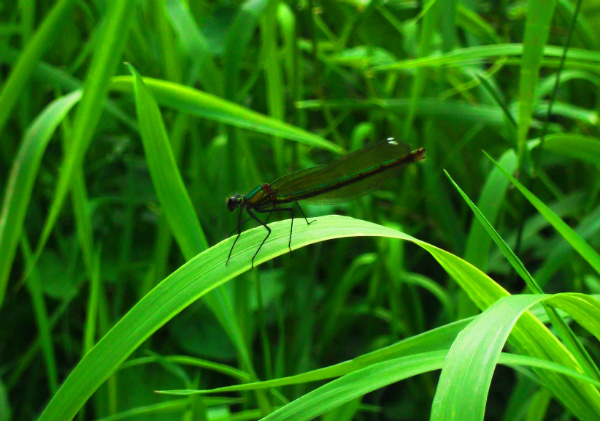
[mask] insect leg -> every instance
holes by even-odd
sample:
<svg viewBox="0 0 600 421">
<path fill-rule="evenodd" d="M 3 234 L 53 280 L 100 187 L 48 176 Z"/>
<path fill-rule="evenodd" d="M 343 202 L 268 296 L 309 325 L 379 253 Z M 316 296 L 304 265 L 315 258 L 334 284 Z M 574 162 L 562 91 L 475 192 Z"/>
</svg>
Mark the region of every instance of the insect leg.
<svg viewBox="0 0 600 421">
<path fill-rule="evenodd" d="M 242 227 L 249 221 L 254 218 L 251 217 L 249 217 L 246 219 L 241 223 Z M 229 236 L 233 235 L 233 234 L 237 229 L 238 231 L 238 227 L 234 228 L 229 234 Z M 270 212 L 265 221 L 265 224 L 267 224 L 269 219 L 271 215 L 271 213 Z"/>
<path fill-rule="evenodd" d="M 241 234 L 243 222 L 242 224 L 242 208 L 240 208 L 238 220 L 238 234 L 230 250 L 227 261 L 226 262 L 226 266 L 227 266 L 231 256 L 233 250 Z"/>
<path fill-rule="evenodd" d="M 265 242 L 270 235 L 271 233 L 271 229 L 262 221 L 249 209 L 247 209 L 248 214 L 259 223 L 266 228 L 268 232 L 255 253 L 252 259 L 252 269 L 254 266 L 253 262 L 255 258 Z M 271 212 L 271 210 L 263 211 L 258 210 L 260 211 L 256 211 L 262 213 Z M 270 213 L 269 216 L 270 218 Z"/>
<path fill-rule="evenodd" d="M 286 212 L 290 212 L 291 214 L 291 223 L 289 239 L 288 247 L 291 253 L 291 241 L 293 228 L 293 224 L 295 211 L 293 208 L 277 208 L 273 208 L 264 210 L 254 209 L 258 212 L 264 213 L 269 212 L 269 218 L 273 212 L 277 212 L 279 211 Z"/>
<path fill-rule="evenodd" d="M 306 217 L 302 209 L 297 201 L 295 203 L 298 208 L 302 214 L 307 224 L 308 225 L 309 225 L 314 222 L 316 222 L 316 220 L 311 221 L 309 222 Z"/>
</svg>

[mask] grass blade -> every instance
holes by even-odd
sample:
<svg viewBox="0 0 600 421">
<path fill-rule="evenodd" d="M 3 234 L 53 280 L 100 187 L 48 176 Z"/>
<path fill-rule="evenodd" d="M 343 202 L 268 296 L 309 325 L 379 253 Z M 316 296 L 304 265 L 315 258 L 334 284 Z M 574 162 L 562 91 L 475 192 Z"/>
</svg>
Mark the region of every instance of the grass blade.
<svg viewBox="0 0 600 421">
<path fill-rule="evenodd" d="M 136 101 L 136 106 L 140 131 L 146 155 L 146 159 L 157 195 L 163 208 L 171 229 L 184 256 L 188 259 L 209 247 L 208 243 L 178 169 L 158 106 L 146 87 L 141 77 L 131 65 L 130 69 L 134 76 Z"/>
<path fill-rule="evenodd" d="M 572 316 L 577 319 L 585 320 L 586 325 L 596 337 L 600 337 L 600 303 L 594 299 L 583 294 L 564 293 L 553 295 L 525 295 L 505 297 L 487 309 L 459 334 L 445 361 L 432 409 L 431 419 L 478 421 L 484 419 L 485 405 L 493 373 L 508 336 L 522 314 L 535 304 L 546 300 L 566 310 L 575 310 Z M 591 405 L 587 408 L 579 407 L 577 416 L 581 419 L 594 420 L 597 416 Z M 560 400 L 563 394 L 555 396 Z"/>
<path fill-rule="evenodd" d="M 342 153 L 342 148 L 318 136 L 301 129 L 256 112 L 231 102 L 207 93 L 182 85 L 150 78 L 145 78 L 145 84 L 159 104 L 206 118 L 259 132 L 293 140 L 311 146 L 330 150 L 337 153 Z M 111 87 L 117 91 L 129 93 L 133 92 L 133 79 L 129 77 L 115 77 Z"/>
<path fill-rule="evenodd" d="M 81 91 L 76 91 L 54 101 L 38 116 L 26 133 L 10 173 L 4 196 L 2 210 L 0 217 L 0 255 L 4 257 L 0 261 L 0 308 L 4 299 L 9 276 L 19 239 L 21 235 L 25 218 L 33 187 L 44 152 L 57 127 L 71 109 L 81 98 Z"/>
<path fill-rule="evenodd" d="M 52 45 L 52 41 L 62 29 L 63 25 L 70 21 L 68 16 L 76 2 L 75 0 L 61 0 L 55 4 L 44 20 L 35 34 L 19 57 L 10 75 L 4 84 L 0 96 L 0 132 L 1 134 L 14 106 L 20 97 L 23 89 L 29 81 L 32 74 L 38 62 L 44 54 Z"/>
<path fill-rule="evenodd" d="M 64 158 L 53 201 L 34 255 L 34 261 L 38 258 L 46 243 L 57 219 L 72 182 L 73 176 L 82 163 L 86 152 L 91 142 L 101 115 L 100 111 L 105 104 L 109 86 L 109 82 L 117 66 L 126 42 L 129 28 L 132 21 L 130 14 L 136 2 L 132 0 L 126 0 L 110 4 L 106 18 L 106 23 L 103 34 L 98 39 L 98 45 L 85 84 L 81 101 L 76 113 L 73 130 L 73 137 L 70 143 L 70 151 Z"/>
<path fill-rule="evenodd" d="M 580 255 L 584 259 L 595 269 L 597 273 L 600 273 L 600 255 L 572 229 L 553 212 L 540 200 L 527 189 L 487 154 L 488 157 L 504 174 L 511 182 L 525 197 L 548 221 L 563 237 Z"/>
<path fill-rule="evenodd" d="M 527 18 L 525 26 L 524 44 L 521 68 L 519 94 L 519 105 L 517 135 L 517 155 L 520 169 L 523 162 L 525 153 L 527 152 L 526 143 L 535 105 L 536 93 L 539 77 L 539 70 L 543 61 L 544 49 L 549 35 L 551 22 L 556 4 L 556 0 L 529 0 L 527 6 Z"/>
</svg>

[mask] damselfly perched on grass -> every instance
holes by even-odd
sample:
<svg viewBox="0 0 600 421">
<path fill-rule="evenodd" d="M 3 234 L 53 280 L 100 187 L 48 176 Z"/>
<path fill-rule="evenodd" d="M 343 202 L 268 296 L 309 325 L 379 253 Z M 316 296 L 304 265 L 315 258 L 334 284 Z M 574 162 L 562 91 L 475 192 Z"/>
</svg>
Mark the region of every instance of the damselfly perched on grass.
<svg viewBox="0 0 600 421">
<path fill-rule="evenodd" d="M 297 201 L 319 204 L 333 204 L 343 202 L 369 193 L 379 188 L 386 180 L 396 177 L 406 165 L 424 158 L 425 149 L 421 148 L 411 151 L 409 145 L 390 139 L 373 144 L 339 158 L 327 164 L 297 171 L 283 176 L 270 183 L 265 183 L 256 187 L 246 195 L 236 193 L 227 199 L 228 209 L 232 212 L 239 207 L 238 234 L 229 252 L 227 263 L 241 233 L 243 222 L 243 209 L 247 212 L 250 219 L 254 219 L 268 231 L 252 259 L 252 266 L 256 256 L 271 233 L 271 229 L 267 225 L 268 220 L 273 212 L 288 212 L 291 216 L 290 236 L 288 245 L 291 251 L 291 240 L 295 210 L 293 206 L 285 207 L 280 205 L 296 204 L 307 224 L 310 224 Z M 254 213 L 267 213 L 268 215 L 264 222 Z"/>
</svg>

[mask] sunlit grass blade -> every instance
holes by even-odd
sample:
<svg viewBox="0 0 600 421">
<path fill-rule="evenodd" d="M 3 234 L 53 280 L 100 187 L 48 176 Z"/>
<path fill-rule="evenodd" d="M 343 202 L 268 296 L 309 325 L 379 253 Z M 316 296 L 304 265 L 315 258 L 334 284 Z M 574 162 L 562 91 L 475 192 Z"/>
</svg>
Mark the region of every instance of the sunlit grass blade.
<svg viewBox="0 0 600 421">
<path fill-rule="evenodd" d="M 416 375 L 435 370 L 440 368 L 446 355 L 446 351 L 435 352 L 404 357 L 394 360 L 375 364 L 333 381 L 313 391 L 286 405 L 263 419 L 263 421 L 304 421 L 311 420 L 330 410 L 370 392 L 399 381 Z"/>
<path fill-rule="evenodd" d="M 270 420 L 307 420 L 324 413 L 357 397 L 387 385 L 422 373 L 439 369 L 443 366 L 448 351 L 433 351 L 390 360 L 372 365 L 345 376 L 313 391 L 283 407 L 265 419 Z M 548 361 L 519 355 L 503 353 L 499 355 L 498 363 L 515 367 L 531 367 L 555 372 L 598 386 L 600 383 L 574 370 L 569 369 L 562 365 Z M 195 393 L 195 391 L 170 391 L 161 393 L 186 396 Z M 466 412 L 469 412 L 470 399 L 466 399 L 463 406 Z M 263 387 L 262 382 L 246 386 Z M 422 364 L 420 368 L 415 366 Z"/>
<path fill-rule="evenodd" d="M 552 225 L 579 254 L 583 258 L 595 269 L 597 273 L 600 273 L 600 255 L 587 243 L 571 228 L 554 213 L 540 200 L 527 189 L 510 174 L 488 155 L 486 154 L 496 167 L 500 169 L 511 182 L 527 199 Z"/>
<path fill-rule="evenodd" d="M 446 171 L 447 176 L 476 216 L 479 221 L 510 263 L 513 268 L 521 277 L 532 292 L 539 294 L 543 294 L 543 290 L 538 284 L 520 260 L 488 221 L 482 213 L 477 207 L 454 181 Z M 548 307 L 547 309 L 548 315 L 554 326 L 559 333 L 561 338 L 571 353 L 573 353 L 578 362 L 592 375 L 600 377 L 598 369 L 580 342 L 565 322 L 559 316 L 556 311 Z"/>
<path fill-rule="evenodd" d="M 228 386 L 207 390 L 177 390 L 163 391 L 161 393 L 179 395 L 224 393 L 231 392 L 237 392 L 280 387 L 324 380 L 346 375 L 378 363 L 412 355 L 428 353 L 444 350 L 448 350 L 459 333 L 473 318 L 468 318 L 463 320 L 445 325 L 403 340 L 381 349 L 365 354 L 354 359 L 330 366 L 299 374 L 286 377 L 258 382 Z"/>
<path fill-rule="evenodd" d="M 134 75 L 137 113 L 140 131 L 146 155 L 146 159 L 156 192 L 171 229 L 184 256 L 188 259 L 208 248 L 208 244 L 176 163 L 158 105 L 148 91 L 141 77 L 131 65 L 130 70 Z"/>
<path fill-rule="evenodd" d="M 333 376 L 321 376 L 314 378 L 317 373 L 333 372 L 338 367 L 345 363 L 289 377 L 260 382 L 234 386 L 224 387 L 208 390 L 173 390 L 157 391 L 162 394 L 177 396 L 187 396 L 197 394 L 207 394 L 254 390 L 275 387 L 275 385 L 281 386 L 298 384 L 326 379 Z M 550 371 L 565 375 L 590 384 L 596 386 L 600 386 L 600 381 L 594 379 L 578 371 L 568 368 L 561 364 L 550 361 L 517 354 L 501 353 L 498 359 L 499 364 L 511 366 L 516 369 L 525 368 L 536 368 Z M 412 360 L 405 357 L 418 356 L 423 357 L 427 355 L 432 356 L 437 355 L 445 357 L 439 360 L 439 367 L 434 367 L 434 369 L 441 369 L 448 353 L 449 349 L 445 349 L 438 351 L 433 351 L 415 352 L 405 356 L 386 359 L 382 361 L 372 363 L 363 367 L 359 367 L 342 374 L 337 369 L 337 376 L 346 375 L 376 365 L 383 367 L 387 366 L 381 363 L 387 362 L 392 366 L 398 365 L 402 359 L 405 362 Z M 467 323 L 461 323 L 461 328 Z"/>
<path fill-rule="evenodd" d="M 265 420 L 309 420 L 330 410 L 365 394 L 401 380 L 446 366 L 470 378 L 465 383 L 467 391 L 455 386 L 451 389 L 459 398 L 449 394 L 440 406 L 443 416 L 432 419 L 483 419 L 483 411 L 473 411 L 473 405 L 484 409 L 488 386 L 497 363 L 528 366 L 557 372 L 581 381 L 596 385 L 600 383 L 576 371 L 550 361 L 512 354 L 500 354 L 503 344 L 520 314 L 536 302 L 548 299 L 559 301 L 559 296 L 541 296 L 506 297 L 476 319 L 458 336 L 453 357 L 461 356 L 458 362 L 449 361 L 450 354 L 445 350 L 424 352 L 375 363 L 352 372 L 317 389 L 301 397 L 268 416 Z M 271 381 L 205 391 L 186 390 L 161 392 L 174 395 L 188 395 L 198 393 L 213 393 L 266 387 L 267 383 L 273 384 L 287 379 L 278 379 Z M 489 338 L 489 341 L 497 343 L 495 357 L 491 358 L 488 364 L 468 364 L 472 361 L 471 354 L 460 355 L 459 348 L 463 347 L 465 352 L 469 352 L 476 347 L 475 359 L 484 358 L 488 362 L 490 343 L 480 341 L 481 337 Z M 500 316 L 507 323 L 502 335 L 482 335 L 477 329 L 485 327 L 486 331 L 497 327 Z M 311 372 L 289 378 L 285 384 L 292 384 L 312 380 L 307 377 Z M 437 390 L 448 391 L 453 384 L 441 381 Z M 575 294 L 565 294 L 560 296 L 561 301 L 569 300 L 568 295 L 576 296 L 575 302 L 583 296 Z M 513 311 L 508 314 L 503 313 L 508 302 Z M 583 295 L 585 299 L 594 300 Z M 487 372 L 484 377 L 481 372 Z M 475 390 L 481 393 L 471 393 Z"/>
<path fill-rule="evenodd" d="M 70 110 L 81 99 L 81 91 L 76 91 L 54 101 L 39 115 L 25 134 L 10 174 L 4 195 L 0 220 L 0 277 L 0 306 L 2 305 L 16 249 L 22 230 L 34 183 L 37 177 L 42 157 L 50 140 L 56 129 Z"/>
<path fill-rule="evenodd" d="M 598 338 L 600 334 L 600 302 L 584 294 L 564 293 L 553 295 L 521 295 L 502 298 L 480 315 L 466 328 L 458 336 L 446 358 L 433 405 L 431 418 L 436 419 L 470 421 L 479 421 L 484 419 L 485 405 L 493 373 L 501 352 L 510 333 L 520 316 L 534 304 L 546 300 L 551 304 L 560 307 L 588 329 Z M 579 418 L 590 421 L 598 417 L 599 406 L 589 401 L 581 401 L 576 413 Z M 573 380 L 568 380 L 578 387 L 591 387 L 590 385 Z M 564 395 L 562 391 L 554 397 L 560 400 Z"/>
<path fill-rule="evenodd" d="M 176 163 L 158 106 L 138 73 L 130 66 L 135 79 L 136 104 L 140 129 L 148 165 L 157 194 L 172 232 L 185 258 L 189 259 L 208 248 L 208 244 Z M 211 295 L 206 297 L 209 306 L 216 314 L 240 354 L 241 359 L 250 370 L 252 366 L 248 350 L 242 336 L 237 320 L 232 312 L 231 306 L 225 304 L 222 300 L 229 301 L 228 297 Z M 226 294 L 223 290 L 219 294 Z"/>
<path fill-rule="evenodd" d="M 542 289 L 537 284 L 528 271 L 522 263 L 487 220 L 483 214 L 460 188 L 454 181 L 447 171 L 444 171 L 448 178 L 471 209 L 479 221 L 496 244 L 501 250 L 504 255 L 509 261 L 513 267 L 534 293 L 543 293 Z"/>
<path fill-rule="evenodd" d="M 495 223 L 501 208 L 509 186 L 509 183 L 498 169 L 494 169 L 488 176 L 482 189 L 479 197 L 477 206 L 486 217 L 491 224 Z M 480 269 L 485 272 L 488 266 L 489 254 L 492 239 L 488 234 L 484 226 L 473 219 L 469 231 L 465 253 L 465 259 Z M 500 161 L 511 172 L 516 169 L 516 156 L 512 150 L 508 150 L 502 157 Z"/>
<path fill-rule="evenodd" d="M 299 128 L 256 112 L 231 102 L 207 93 L 182 85 L 150 78 L 145 78 L 145 84 L 159 104 L 206 118 L 240 127 L 297 141 L 310 146 L 331 150 L 338 153 L 342 152 L 342 148 L 318 136 Z M 114 90 L 129 93 L 133 91 L 132 77 L 114 77 L 111 87 Z"/>
<path fill-rule="evenodd" d="M 192 259 L 158 285 L 121 319 L 76 366 L 52 400 L 42 415 L 40 421 L 70 419 L 101 384 L 154 332 L 182 310 L 213 289 L 249 269 L 256 242 L 264 239 L 264 227 L 258 227 L 244 233 L 236 246 L 236 251 L 228 267 L 224 264 L 234 239 L 230 238 L 205 251 Z M 400 232 L 371 223 L 346 217 L 332 216 L 319 218 L 311 225 L 299 225 L 294 231 L 294 249 L 325 240 L 344 237 L 367 236 L 382 236 L 410 241 L 428 251 L 457 282 L 470 293 L 479 305 L 486 307 L 508 293 L 484 274 L 468 263 L 452 254 Z M 544 326 L 532 316 L 525 314 L 517 324 L 511 337 L 516 347 L 526 349 L 531 356 L 549 358 L 573 369 L 573 360 Z M 580 405 L 587 407 L 592 402 L 599 402 L 597 390 L 565 382 L 555 375 L 545 374 L 545 380 L 552 391 L 559 387 L 564 394 L 564 403 L 576 414 Z M 288 252 L 289 220 L 270 224 L 273 233 L 256 260 L 256 265 Z M 583 306 L 578 311 L 589 311 Z M 574 309 L 568 309 L 572 315 Z"/>
</svg>

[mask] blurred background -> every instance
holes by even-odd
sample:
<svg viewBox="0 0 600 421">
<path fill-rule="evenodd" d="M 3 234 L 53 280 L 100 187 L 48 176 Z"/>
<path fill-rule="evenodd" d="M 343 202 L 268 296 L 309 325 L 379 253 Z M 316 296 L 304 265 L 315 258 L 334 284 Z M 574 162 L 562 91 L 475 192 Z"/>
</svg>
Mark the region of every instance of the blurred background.
<svg viewBox="0 0 600 421">
<path fill-rule="evenodd" d="M 306 216 L 346 215 L 394 228 L 457 255 L 479 268 L 513 294 L 526 288 L 445 175 L 444 169 L 478 207 L 547 292 L 576 291 L 596 294 L 600 289 L 598 276 L 493 165 L 484 150 L 597 249 L 599 241 L 598 112 L 600 2 L 588 0 L 580 11 L 576 1 L 395 0 L 211 1 L 155 0 L 114 2 L 104 0 L 0 2 L 0 190 L 3 196 L 0 283 L 0 420 L 35 419 L 82 356 L 149 291 L 189 259 L 173 235 L 149 169 L 149 156 L 142 143 L 129 64 L 138 69 L 159 105 L 172 152 L 208 247 L 226 239 L 237 226 L 237 214 L 228 213 L 224 199 L 298 169 L 322 164 L 374 142 L 391 137 L 427 152 L 425 160 L 413 165 L 374 194 L 336 206 L 303 205 Z M 262 380 L 297 374 L 338 363 L 477 313 L 478 309 L 424 249 L 388 238 L 346 238 L 311 245 L 264 263 L 224 285 L 249 354 L 250 370 L 215 311 L 202 300 L 193 303 L 140 346 L 127 363 L 95 393 L 77 419 L 137 419 L 122 411 L 158 405 L 140 415 L 142 420 L 201 419 L 260 419 L 254 394 L 228 395 L 203 399 L 157 395 L 154 390 L 221 387 L 256 377 Z M 324 420 L 427 420 L 439 374 L 429 373 L 369 393 Z M 497 368 L 487 406 L 489 420 L 520 420 L 528 412 L 520 397 L 536 389 L 533 382 L 506 367 Z M 287 400 L 293 400 L 319 385 L 305 384 L 278 389 Z M 557 402 L 547 404 L 547 420 L 565 412 Z M 598 343 L 588 344 L 583 333 L 589 353 L 597 357 Z M 194 365 L 166 356 L 190 356 Z M 240 370 L 245 374 L 233 379 L 227 370 Z M 188 92 L 207 94 L 189 99 Z"/>
</svg>

